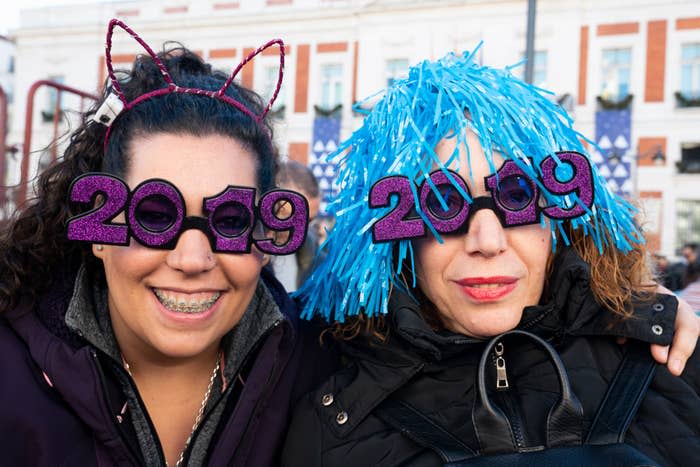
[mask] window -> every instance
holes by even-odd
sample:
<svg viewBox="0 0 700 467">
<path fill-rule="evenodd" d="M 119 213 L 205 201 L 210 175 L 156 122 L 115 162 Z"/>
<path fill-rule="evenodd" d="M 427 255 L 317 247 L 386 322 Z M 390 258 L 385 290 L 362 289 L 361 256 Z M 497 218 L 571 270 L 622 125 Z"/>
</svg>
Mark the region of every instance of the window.
<svg viewBox="0 0 700 467">
<path fill-rule="evenodd" d="M 686 44 L 682 46 L 681 57 L 681 82 L 680 91 L 686 99 L 696 99 L 700 98 L 700 43 L 694 43 L 692 44 Z"/>
<path fill-rule="evenodd" d="M 546 83 L 547 75 L 547 51 L 535 51 L 534 56 L 533 81 L 531 82 L 536 86 L 541 86 Z M 521 66 L 517 68 L 522 72 L 520 78 L 524 80 L 525 78 L 525 63 Z M 523 52 L 523 59 L 527 58 Z"/>
<path fill-rule="evenodd" d="M 678 199 L 676 202 L 676 247 L 679 251 L 685 243 L 700 243 L 700 200 L 688 200 Z"/>
<path fill-rule="evenodd" d="M 320 107 L 327 109 L 331 109 L 342 103 L 343 81 L 342 83 L 343 68 L 342 64 L 326 64 L 321 66 L 321 94 Z"/>
<path fill-rule="evenodd" d="M 602 57 L 602 78 L 601 95 L 604 99 L 613 100 L 621 100 L 628 96 L 630 89 L 631 65 L 631 49 L 627 48 L 611 49 L 603 50 Z"/>
<path fill-rule="evenodd" d="M 396 80 L 402 79 L 407 77 L 408 67 L 409 69 L 409 64 L 407 59 L 391 59 L 386 61 L 386 80 L 387 86 L 391 86 Z"/>
<path fill-rule="evenodd" d="M 683 143 L 681 146 L 681 160 L 677 163 L 677 167 L 680 173 L 700 173 L 700 143 Z"/>
<path fill-rule="evenodd" d="M 272 97 L 277 85 L 279 69 L 279 65 L 275 64 L 274 66 L 266 66 L 263 71 L 262 95 L 265 103 Z M 285 92 L 284 79 L 283 81 L 277 97 L 271 109 L 273 112 L 279 110 L 285 106 Z"/>
<path fill-rule="evenodd" d="M 51 87 L 47 87 L 47 101 L 45 109 L 41 111 L 42 118 L 46 122 L 53 121 L 57 105 L 58 105 L 59 109 L 61 104 L 60 99 L 60 95 L 59 91 L 55 88 Z M 48 80 L 61 84 L 65 81 L 63 76 L 50 76 Z"/>
</svg>

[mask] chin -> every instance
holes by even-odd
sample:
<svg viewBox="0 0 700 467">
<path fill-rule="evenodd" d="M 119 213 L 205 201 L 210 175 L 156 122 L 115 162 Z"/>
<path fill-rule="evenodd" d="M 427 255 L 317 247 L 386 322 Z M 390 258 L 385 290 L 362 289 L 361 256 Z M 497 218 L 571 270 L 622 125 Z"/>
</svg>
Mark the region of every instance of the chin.
<svg viewBox="0 0 700 467">
<path fill-rule="evenodd" d="M 514 317 L 512 312 L 505 312 L 496 314 L 490 313 L 489 316 L 477 321 L 462 322 L 458 322 L 459 328 L 459 333 L 479 338 L 489 338 L 514 329 L 520 323 L 521 313 Z"/>
</svg>

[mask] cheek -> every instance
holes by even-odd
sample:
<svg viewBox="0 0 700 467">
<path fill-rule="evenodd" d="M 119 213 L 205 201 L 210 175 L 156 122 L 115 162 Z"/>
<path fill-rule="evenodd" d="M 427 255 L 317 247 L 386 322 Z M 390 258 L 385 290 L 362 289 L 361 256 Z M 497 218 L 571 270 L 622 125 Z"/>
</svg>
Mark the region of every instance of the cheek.
<svg viewBox="0 0 700 467">
<path fill-rule="evenodd" d="M 144 276 L 157 267 L 161 263 L 165 261 L 163 252 L 158 250 L 148 249 L 132 241 L 131 245 L 126 247 L 110 246 L 105 246 L 105 249 L 109 249 L 103 258 L 103 264 L 110 287 L 115 283 L 121 283 L 132 280 L 137 280 Z"/>
<path fill-rule="evenodd" d="M 417 284 L 424 293 L 434 302 L 434 292 L 439 289 L 444 274 L 454 256 L 450 247 L 452 238 L 445 238 L 445 243 L 441 244 L 431 236 L 413 242 L 416 255 L 416 259 L 415 263 L 417 280 Z"/>
<path fill-rule="evenodd" d="M 218 254 L 218 258 L 219 264 L 223 271 L 229 283 L 238 288 L 255 287 L 262 268 L 262 258 L 254 253 L 242 255 L 230 254 Z"/>
</svg>

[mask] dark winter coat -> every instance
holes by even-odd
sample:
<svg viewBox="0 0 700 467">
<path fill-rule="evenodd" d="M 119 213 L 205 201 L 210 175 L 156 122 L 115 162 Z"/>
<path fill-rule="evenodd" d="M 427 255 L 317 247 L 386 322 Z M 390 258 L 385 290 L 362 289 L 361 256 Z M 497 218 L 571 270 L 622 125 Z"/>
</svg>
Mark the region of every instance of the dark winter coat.
<svg viewBox="0 0 700 467">
<path fill-rule="evenodd" d="M 128 420 L 129 412 L 123 412 L 125 399 L 124 380 L 139 402 L 138 392 L 128 376 L 103 351 L 87 342 L 66 325 L 65 314 L 72 297 L 75 274 L 69 274 L 55 283 L 34 310 L 22 305 L 0 314 L 0 465 L 15 466 L 134 466 L 145 465 L 143 446 L 139 446 L 142 436 Z M 317 341 L 300 330 L 295 306 L 273 275 L 263 270 L 262 281 L 279 310 L 274 312 L 281 317 L 254 342 L 235 376 L 241 375 L 246 385 L 230 384 L 218 400 L 218 406 L 207 410 L 206 418 L 216 412 L 219 420 L 209 434 L 210 441 L 201 460 L 204 465 L 219 466 L 230 465 L 265 466 L 277 463 L 293 399 L 312 388 L 317 379 L 314 368 L 300 363 L 311 359 L 306 353 L 316 354 Z M 162 464 L 162 452 L 156 440 L 154 448 Z M 202 434 L 198 431 L 190 444 L 190 449 Z M 153 427 L 146 414 L 146 429 Z"/>
<path fill-rule="evenodd" d="M 471 417 L 474 400 L 476 371 L 484 342 L 462 335 L 431 329 L 422 318 L 415 302 L 404 294 L 394 293 L 390 304 L 388 341 L 381 342 L 375 338 L 352 341 L 343 347 L 344 356 L 351 362 L 302 400 L 295 410 L 283 453 L 283 466 L 430 466 L 442 464 L 440 458 L 385 423 L 376 414 L 377 405 L 389 397 L 411 405 L 477 452 L 479 447 Z M 589 290 L 589 268 L 576 254 L 567 251 L 555 265 L 552 282 L 541 306 L 526 308 L 519 327 L 535 333 L 553 343 L 567 368 L 572 387 L 584 407 L 584 435 L 588 429 L 625 350 L 613 336 L 622 336 L 651 343 L 669 344 L 672 338 L 677 300 L 670 296 L 656 296 L 652 302 L 640 305 L 634 310 L 639 317 L 621 322 L 597 304 Z M 657 367 L 654 379 L 624 440 L 664 465 L 696 465 L 700 459 L 700 360 L 695 352 L 681 377 L 674 377 L 662 365 Z M 554 369 L 544 352 L 530 343 L 516 341 L 511 345 L 506 343 L 504 353 L 510 387 L 507 391 L 494 393 L 494 402 L 521 422 L 525 446 L 544 445 L 545 417 L 560 392 Z"/>
</svg>

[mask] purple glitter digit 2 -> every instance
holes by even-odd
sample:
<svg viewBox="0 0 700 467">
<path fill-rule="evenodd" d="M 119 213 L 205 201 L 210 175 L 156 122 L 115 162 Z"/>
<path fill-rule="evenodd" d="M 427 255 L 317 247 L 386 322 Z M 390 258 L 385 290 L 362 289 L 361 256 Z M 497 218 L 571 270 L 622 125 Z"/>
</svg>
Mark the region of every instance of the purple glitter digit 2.
<svg viewBox="0 0 700 467">
<path fill-rule="evenodd" d="M 246 253 L 250 251 L 251 224 L 243 231 L 238 235 L 230 237 L 221 234 L 217 228 L 213 225 L 213 215 L 217 208 L 228 203 L 235 203 L 244 206 L 248 213 L 251 223 L 254 218 L 254 212 L 253 208 L 254 204 L 256 190 L 251 188 L 228 186 L 225 190 L 217 195 L 210 197 L 204 199 L 204 211 L 209 214 L 208 217 L 209 230 L 215 236 L 214 250 L 218 252 L 227 252 Z"/>
<path fill-rule="evenodd" d="M 557 206 L 545 208 L 544 213 L 549 217 L 556 219 L 563 219 L 577 217 L 586 213 L 586 207 L 590 210 L 594 200 L 594 188 L 591 165 L 584 155 L 577 152 L 556 152 L 557 156 L 562 162 L 570 164 L 574 169 L 572 177 L 566 182 L 560 182 L 556 177 L 556 172 L 558 165 L 554 157 L 550 156 L 543 160 L 540 166 L 542 173 L 542 180 L 545 187 L 553 194 L 564 195 L 575 193 L 585 208 L 576 202 L 568 210 Z"/>
<path fill-rule="evenodd" d="M 163 249 L 171 249 L 175 247 L 185 215 L 184 199 L 178 189 L 168 181 L 160 179 L 149 179 L 138 185 L 132 193 L 127 212 L 127 221 L 133 236 L 138 242 L 147 247 Z M 172 203 L 176 213 L 173 221 L 164 231 L 153 232 L 143 227 L 136 216 L 136 210 L 140 203 L 151 196 L 160 196 Z"/>
<path fill-rule="evenodd" d="M 537 202 L 539 195 L 538 189 L 534 183 L 530 184 L 533 191 L 531 202 L 525 207 L 519 210 L 512 210 L 503 205 L 497 194 L 498 189 L 497 182 L 507 177 L 512 176 L 521 176 L 529 180 L 529 178 L 515 162 L 511 160 L 507 160 L 496 173 L 485 178 L 486 187 L 490 191 L 496 205 L 501 212 L 506 226 L 516 226 L 537 223 L 539 218 L 537 218 L 538 206 Z"/>
<path fill-rule="evenodd" d="M 430 174 L 430 178 L 436 187 L 447 185 L 455 190 L 455 194 L 463 201 L 460 210 L 448 217 L 443 217 L 439 215 L 439 210 L 437 213 L 430 207 L 430 203 L 425 203 L 432 192 L 434 197 L 442 196 L 441 192 L 435 193 L 427 180 L 423 182 L 420 192 L 420 201 L 423 211 L 434 227 L 438 232 L 447 234 L 455 232 L 463 228 L 469 215 L 469 205 L 459 194 L 446 174 L 440 170 L 436 170 Z M 469 191 L 463 179 L 455 172 L 449 171 L 451 175 L 464 192 L 468 193 Z M 448 195 L 448 199 L 442 199 L 448 204 L 450 200 Z"/>
<path fill-rule="evenodd" d="M 308 202 L 305 197 L 298 193 L 287 190 L 275 190 L 267 193 L 261 197 L 258 208 L 258 213 L 263 224 L 274 231 L 290 231 L 289 240 L 283 245 L 277 245 L 270 239 L 255 240 L 256 246 L 260 251 L 268 254 L 283 255 L 294 253 L 302 246 L 305 240 L 308 226 Z M 275 215 L 275 205 L 281 201 L 286 201 L 292 204 L 292 215 L 282 220 Z"/>
<path fill-rule="evenodd" d="M 68 222 L 67 231 L 67 238 L 71 240 L 118 245 L 128 245 L 129 241 L 128 234 L 128 226 L 121 224 L 111 224 L 110 222 L 123 208 L 128 198 L 128 187 L 123 181 L 116 177 L 105 174 L 88 173 L 77 178 L 73 181 L 69 190 L 70 194 L 70 200 L 77 203 L 90 204 L 94 202 L 97 195 L 103 195 L 105 199 L 101 205 L 83 214 L 72 217 Z"/>
<path fill-rule="evenodd" d="M 376 221 L 372 227 L 372 241 L 376 243 L 387 242 L 396 240 L 423 237 L 426 233 L 426 229 L 422 219 L 404 219 L 414 206 L 413 193 L 410 186 L 411 182 L 406 176 L 388 176 L 377 181 L 371 188 L 368 202 L 371 209 L 389 206 L 391 194 L 398 194 L 398 202 L 394 209 Z"/>
</svg>

